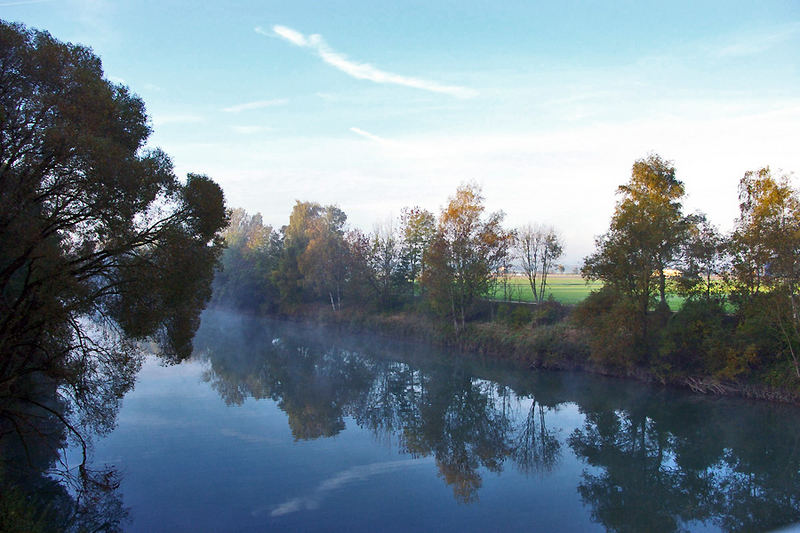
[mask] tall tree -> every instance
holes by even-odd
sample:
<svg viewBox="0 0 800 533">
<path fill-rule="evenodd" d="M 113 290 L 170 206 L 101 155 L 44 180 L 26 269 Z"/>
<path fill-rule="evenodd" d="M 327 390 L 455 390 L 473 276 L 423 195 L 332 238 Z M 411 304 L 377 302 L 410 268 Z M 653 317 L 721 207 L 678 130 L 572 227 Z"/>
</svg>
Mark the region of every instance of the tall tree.
<svg viewBox="0 0 800 533">
<path fill-rule="evenodd" d="M 304 286 L 310 288 L 315 294 L 324 298 L 329 301 L 334 311 L 338 310 L 341 306 L 341 293 L 347 277 L 348 263 L 347 255 L 348 251 L 344 238 L 345 232 L 346 214 L 336 206 L 331 205 L 323 208 L 313 217 L 309 220 L 306 229 L 307 246 L 300 255 L 297 262 L 300 273 L 303 277 Z"/>
<path fill-rule="evenodd" d="M 610 290 L 631 301 L 637 310 L 636 316 L 632 317 L 639 326 L 641 341 L 647 341 L 647 314 L 654 297 L 658 294 L 662 310 L 666 308 L 666 269 L 677 259 L 677 252 L 686 234 L 686 223 L 682 211 L 681 201 L 684 195 L 684 186 L 675 176 L 675 170 L 671 163 L 652 153 L 648 157 L 636 161 L 632 168 L 630 181 L 617 189 L 621 198 L 617 203 L 608 232 L 596 239 L 597 250 L 585 260 L 581 273 L 588 279 L 602 280 Z"/>
<path fill-rule="evenodd" d="M 307 248 L 309 241 L 309 233 L 312 220 L 320 216 L 322 208 L 319 204 L 312 202 L 303 202 L 297 201 L 290 215 L 289 224 L 281 228 L 283 247 L 282 253 L 276 269 L 272 275 L 272 280 L 278 288 L 280 296 L 280 307 L 284 310 L 290 310 L 300 303 L 303 297 L 303 277 L 298 264 L 300 257 Z"/>
<path fill-rule="evenodd" d="M 800 271 L 800 193 L 791 185 L 788 176 L 773 177 L 769 167 L 747 172 L 739 183 L 740 214 L 730 241 L 733 281 L 740 310 L 746 314 L 754 309 L 760 314 L 765 308 L 772 324 L 782 340 L 796 375 L 800 379 Z"/>
<path fill-rule="evenodd" d="M 261 214 L 249 215 L 244 209 L 238 208 L 231 211 L 229 224 L 223 232 L 226 247 L 222 256 L 222 268 L 214 278 L 212 303 L 252 312 L 276 312 L 279 299 L 278 290 L 271 278 L 273 272 L 277 267 L 282 251 L 282 243 L 278 234 L 269 226 L 263 225 Z"/>
<path fill-rule="evenodd" d="M 371 237 L 371 248 L 369 256 L 369 264 L 373 273 L 371 277 L 375 282 L 375 288 L 380 305 L 385 309 L 391 306 L 397 292 L 398 281 L 402 281 L 402 273 L 400 269 L 400 244 L 397 233 L 391 220 L 376 226 Z"/>
<path fill-rule="evenodd" d="M 408 283 L 409 292 L 413 298 L 415 294 L 415 288 L 424 270 L 425 265 L 423 259 L 426 251 L 433 239 L 436 229 L 436 219 L 432 213 L 419 207 L 403 208 L 401 215 L 401 232 L 402 236 L 400 269 Z"/>
<path fill-rule="evenodd" d="M 162 151 L 145 149 L 150 132 L 143 102 L 124 87 L 104 80 L 101 62 L 88 48 L 59 42 L 47 33 L 28 30 L 19 25 L 0 22 L 0 261 L 0 425 L 24 416 L 33 408 L 47 411 L 72 429 L 75 423 L 52 406 L 62 404 L 100 431 L 112 427 L 115 408 L 131 384 L 142 357 L 131 341 L 146 339 L 158 340 L 163 358 L 175 362 L 191 354 L 193 335 L 199 323 L 199 314 L 211 294 L 209 288 L 222 243 L 218 232 L 227 223 L 222 190 L 207 176 L 190 174 L 184 183 L 175 177 L 170 160 Z M 33 389 L 47 381 L 60 399 L 37 399 Z"/>
<path fill-rule="evenodd" d="M 620 186 L 619 191 L 624 197 L 617 208 L 623 211 L 627 210 L 638 211 L 640 216 L 649 222 L 645 238 L 652 247 L 652 252 L 658 277 L 658 293 L 661 305 L 666 307 L 666 279 L 665 270 L 674 263 L 680 246 L 686 235 L 686 222 L 682 212 L 682 200 L 685 194 L 684 184 L 675 178 L 675 169 L 672 163 L 663 159 L 658 154 L 651 154 L 646 158 L 635 162 L 632 169 L 631 179 L 627 185 Z"/>
<path fill-rule="evenodd" d="M 463 329 L 469 312 L 476 299 L 487 294 L 493 275 L 507 250 L 511 235 L 501 227 L 503 213 L 498 212 L 483 216 L 485 209 L 480 188 L 476 185 L 462 185 L 441 213 L 436 234 L 424 260 L 428 266 L 422 277 L 423 286 L 428 287 L 435 307 L 451 317 L 456 331 Z"/>
</svg>

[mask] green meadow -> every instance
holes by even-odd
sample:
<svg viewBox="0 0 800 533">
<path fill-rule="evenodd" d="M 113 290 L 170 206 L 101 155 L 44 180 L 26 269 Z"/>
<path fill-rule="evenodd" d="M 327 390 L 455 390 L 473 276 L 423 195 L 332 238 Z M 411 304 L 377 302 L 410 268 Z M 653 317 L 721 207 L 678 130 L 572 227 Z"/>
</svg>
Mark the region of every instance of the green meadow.
<svg viewBox="0 0 800 533">
<path fill-rule="evenodd" d="M 598 290 L 604 285 L 601 281 L 592 281 L 587 283 L 579 274 L 549 274 L 547 280 L 546 298 L 552 298 L 560 303 L 567 305 L 574 305 L 585 299 L 591 291 Z M 535 301 L 528 281 L 524 276 L 516 275 L 509 277 L 506 288 L 500 279 L 494 289 L 494 299 L 529 302 Z M 684 301 L 683 297 L 675 295 L 668 295 L 668 303 L 673 310 L 678 310 Z"/>
</svg>

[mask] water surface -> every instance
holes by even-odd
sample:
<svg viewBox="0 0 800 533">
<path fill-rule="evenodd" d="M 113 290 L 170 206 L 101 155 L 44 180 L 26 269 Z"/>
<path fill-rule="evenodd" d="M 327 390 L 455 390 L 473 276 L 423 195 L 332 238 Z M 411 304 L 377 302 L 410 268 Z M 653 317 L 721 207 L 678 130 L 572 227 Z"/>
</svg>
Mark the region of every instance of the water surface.
<svg viewBox="0 0 800 533">
<path fill-rule="evenodd" d="M 204 314 L 193 361 L 169 368 L 148 360 L 119 414 L 117 430 L 95 445 L 94 463 L 115 465 L 124 476 L 121 488 L 124 504 L 131 509 L 130 531 L 320 531 L 337 530 L 360 531 L 669 531 L 766 530 L 800 521 L 800 433 L 797 408 L 738 399 L 706 397 L 619 380 L 561 372 L 538 372 L 398 342 L 362 337 L 341 337 L 320 329 L 210 311 Z"/>
</svg>

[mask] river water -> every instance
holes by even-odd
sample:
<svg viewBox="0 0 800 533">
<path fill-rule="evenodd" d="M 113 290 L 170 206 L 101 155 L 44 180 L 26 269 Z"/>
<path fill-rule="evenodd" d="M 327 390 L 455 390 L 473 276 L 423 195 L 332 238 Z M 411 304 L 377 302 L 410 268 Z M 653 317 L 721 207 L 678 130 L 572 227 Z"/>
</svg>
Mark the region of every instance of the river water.
<svg viewBox="0 0 800 533">
<path fill-rule="evenodd" d="M 120 492 L 131 516 L 130 531 L 719 531 L 764 531 L 800 522 L 800 408 L 728 398 L 707 397 L 620 380 L 563 372 L 533 371 L 455 353 L 387 340 L 339 336 L 318 328 L 208 311 L 196 338 L 194 360 L 166 368 L 149 359 L 119 412 L 117 429 L 95 444 L 93 464 L 115 466 L 123 476 Z"/>
</svg>

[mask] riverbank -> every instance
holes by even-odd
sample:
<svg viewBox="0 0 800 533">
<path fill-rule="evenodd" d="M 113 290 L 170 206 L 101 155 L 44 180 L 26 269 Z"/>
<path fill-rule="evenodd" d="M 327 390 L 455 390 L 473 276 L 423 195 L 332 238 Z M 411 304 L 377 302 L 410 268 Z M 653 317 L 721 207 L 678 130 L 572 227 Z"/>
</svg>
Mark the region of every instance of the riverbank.
<svg viewBox="0 0 800 533">
<path fill-rule="evenodd" d="M 514 325 L 508 316 L 496 316 L 496 308 L 491 319 L 477 320 L 468 323 L 465 329 L 456 334 L 452 329 L 422 312 L 400 311 L 379 313 L 348 310 L 333 311 L 328 305 L 306 305 L 289 314 L 282 314 L 274 317 L 293 322 L 314 322 L 346 334 L 376 334 L 387 338 L 464 351 L 503 361 L 511 361 L 533 369 L 581 371 L 601 375 L 629 379 L 661 386 L 675 387 L 706 395 L 734 396 L 752 399 L 800 405 L 800 392 L 742 380 L 722 380 L 712 376 L 692 375 L 660 375 L 647 368 L 633 366 L 622 368 L 601 364 L 592 358 L 588 338 L 589 332 L 570 321 L 568 308 L 549 313 L 539 322 Z"/>
</svg>

